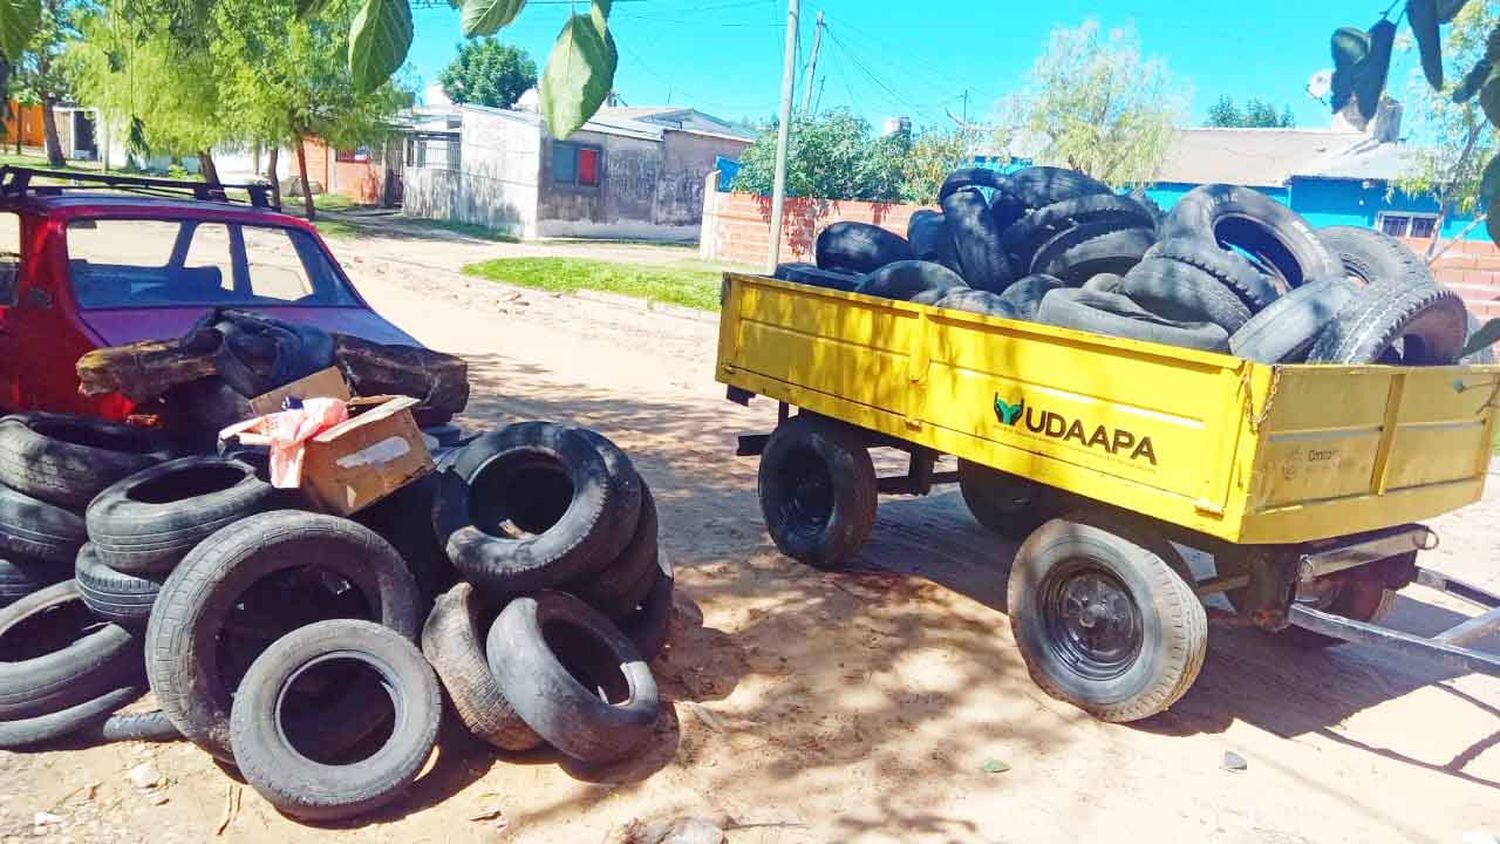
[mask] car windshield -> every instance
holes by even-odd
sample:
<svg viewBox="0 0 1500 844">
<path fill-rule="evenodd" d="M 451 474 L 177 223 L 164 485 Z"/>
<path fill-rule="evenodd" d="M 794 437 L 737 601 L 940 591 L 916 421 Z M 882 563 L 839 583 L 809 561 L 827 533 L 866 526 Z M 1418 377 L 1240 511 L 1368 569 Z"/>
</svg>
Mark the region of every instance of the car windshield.
<svg viewBox="0 0 1500 844">
<path fill-rule="evenodd" d="M 68 224 L 67 244 L 71 285 L 82 309 L 186 306 L 355 306 L 358 302 L 317 241 L 305 232 L 288 228 L 199 220 L 77 219 Z"/>
</svg>

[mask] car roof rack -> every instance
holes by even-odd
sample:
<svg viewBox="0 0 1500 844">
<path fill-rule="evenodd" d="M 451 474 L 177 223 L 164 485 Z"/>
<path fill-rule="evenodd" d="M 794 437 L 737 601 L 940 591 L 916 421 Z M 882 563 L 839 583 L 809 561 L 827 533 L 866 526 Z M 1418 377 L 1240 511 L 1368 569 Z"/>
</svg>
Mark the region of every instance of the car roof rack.
<svg viewBox="0 0 1500 844">
<path fill-rule="evenodd" d="M 232 184 L 210 185 L 206 182 L 73 171 L 58 171 L 5 165 L 0 167 L 0 197 L 41 196 L 57 196 L 69 191 L 105 188 L 116 191 L 163 198 L 190 199 L 231 204 L 243 204 L 274 211 L 281 211 L 280 204 L 272 201 L 270 184 Z M 248 202 L 228 197 L 228 190 L 244 190 L 249 197 Z M 35 184 L 33 178 L 66 179 L 68 183 Z"/>
</svg>

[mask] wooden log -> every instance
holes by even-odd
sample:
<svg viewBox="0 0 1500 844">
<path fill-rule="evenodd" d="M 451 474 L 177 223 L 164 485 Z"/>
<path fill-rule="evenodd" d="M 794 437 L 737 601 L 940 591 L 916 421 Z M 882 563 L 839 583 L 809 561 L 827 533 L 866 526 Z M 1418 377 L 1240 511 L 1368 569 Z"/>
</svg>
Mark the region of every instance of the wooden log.
<svg viewBox="0 0 1500 844">
<path fill-rule="evenodd" d="M 400 395 L 418 398 L 424 407 L 447 413 L 459 413 L 465 408 L 469 395 L 466 361 L 458 357 L 418 347 L 378 344 L 353 336 L 334 333 L 335 361 L 344 373 L 352 391 L 359 396 Z"/>
<path fill-rule="evenodd" d="M 143 341 L 127 345 L 94 350 L 82 356 L 76 365 L 82 394 L 93 397 L 118 392 L 137 403 L 159 397 L 175 386 L 218 374 L 213 352 L 196 352 L 184 350 L 179 340 L 165 341 Z"/>
</svg>

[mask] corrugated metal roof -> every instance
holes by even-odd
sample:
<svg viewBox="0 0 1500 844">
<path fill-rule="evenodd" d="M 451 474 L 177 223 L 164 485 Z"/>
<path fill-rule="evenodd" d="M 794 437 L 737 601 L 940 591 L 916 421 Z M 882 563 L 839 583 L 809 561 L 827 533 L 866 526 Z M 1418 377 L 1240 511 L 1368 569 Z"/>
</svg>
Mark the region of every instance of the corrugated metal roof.
<svg viewBox="0 0 1500 844">
<path fill-rule="evenodd" d="M 1223 183 L 1260 187 L 1283 186 L 1292 175 L 1300 175 L 1317 161 L 1327 166 L 1370 139 L 1365 134 L 1330 130 L 1193 128 L 1177 130 L 1156 177 L 1157 182 L 1200 184 Z"/>
</svg>

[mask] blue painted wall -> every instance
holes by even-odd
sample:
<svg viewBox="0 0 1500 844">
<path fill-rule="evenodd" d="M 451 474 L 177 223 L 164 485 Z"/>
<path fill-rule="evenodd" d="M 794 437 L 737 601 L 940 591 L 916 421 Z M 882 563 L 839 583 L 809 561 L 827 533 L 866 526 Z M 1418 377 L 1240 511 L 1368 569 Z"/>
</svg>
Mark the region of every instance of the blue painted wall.
<svg viewBox="0 0 1500 844">
<path fill-rule="evenodd" d="M 1375 182 L 1367 189 L 1358 181 L 1339 179 L 1319 179 L 1298 177 L 1285 187 L 1265 187 L 1256 189 L 1299 212 L 1312 226 L 1350 225 L 1374 228 L 1379 212 L 1403 212 L 1435 214 L 1439 208 L 1431 197 L 1413 197 L 1398 191 L 1388 197 L 1385 182 Z M 1152 186 L 1146 193 L 1163 208 L 1168 210 L 1184 194 L 1197 186 L 1192 184 L 1166 183 Z M 1456 237 L 1473 219 L 1456 215 L 1445 222 L 1442 232 L 1444 238 Z M 1468 233 L 1466 240 L 1488 240 L 1488 235 L 1481 225 Z"/>
</svg>

